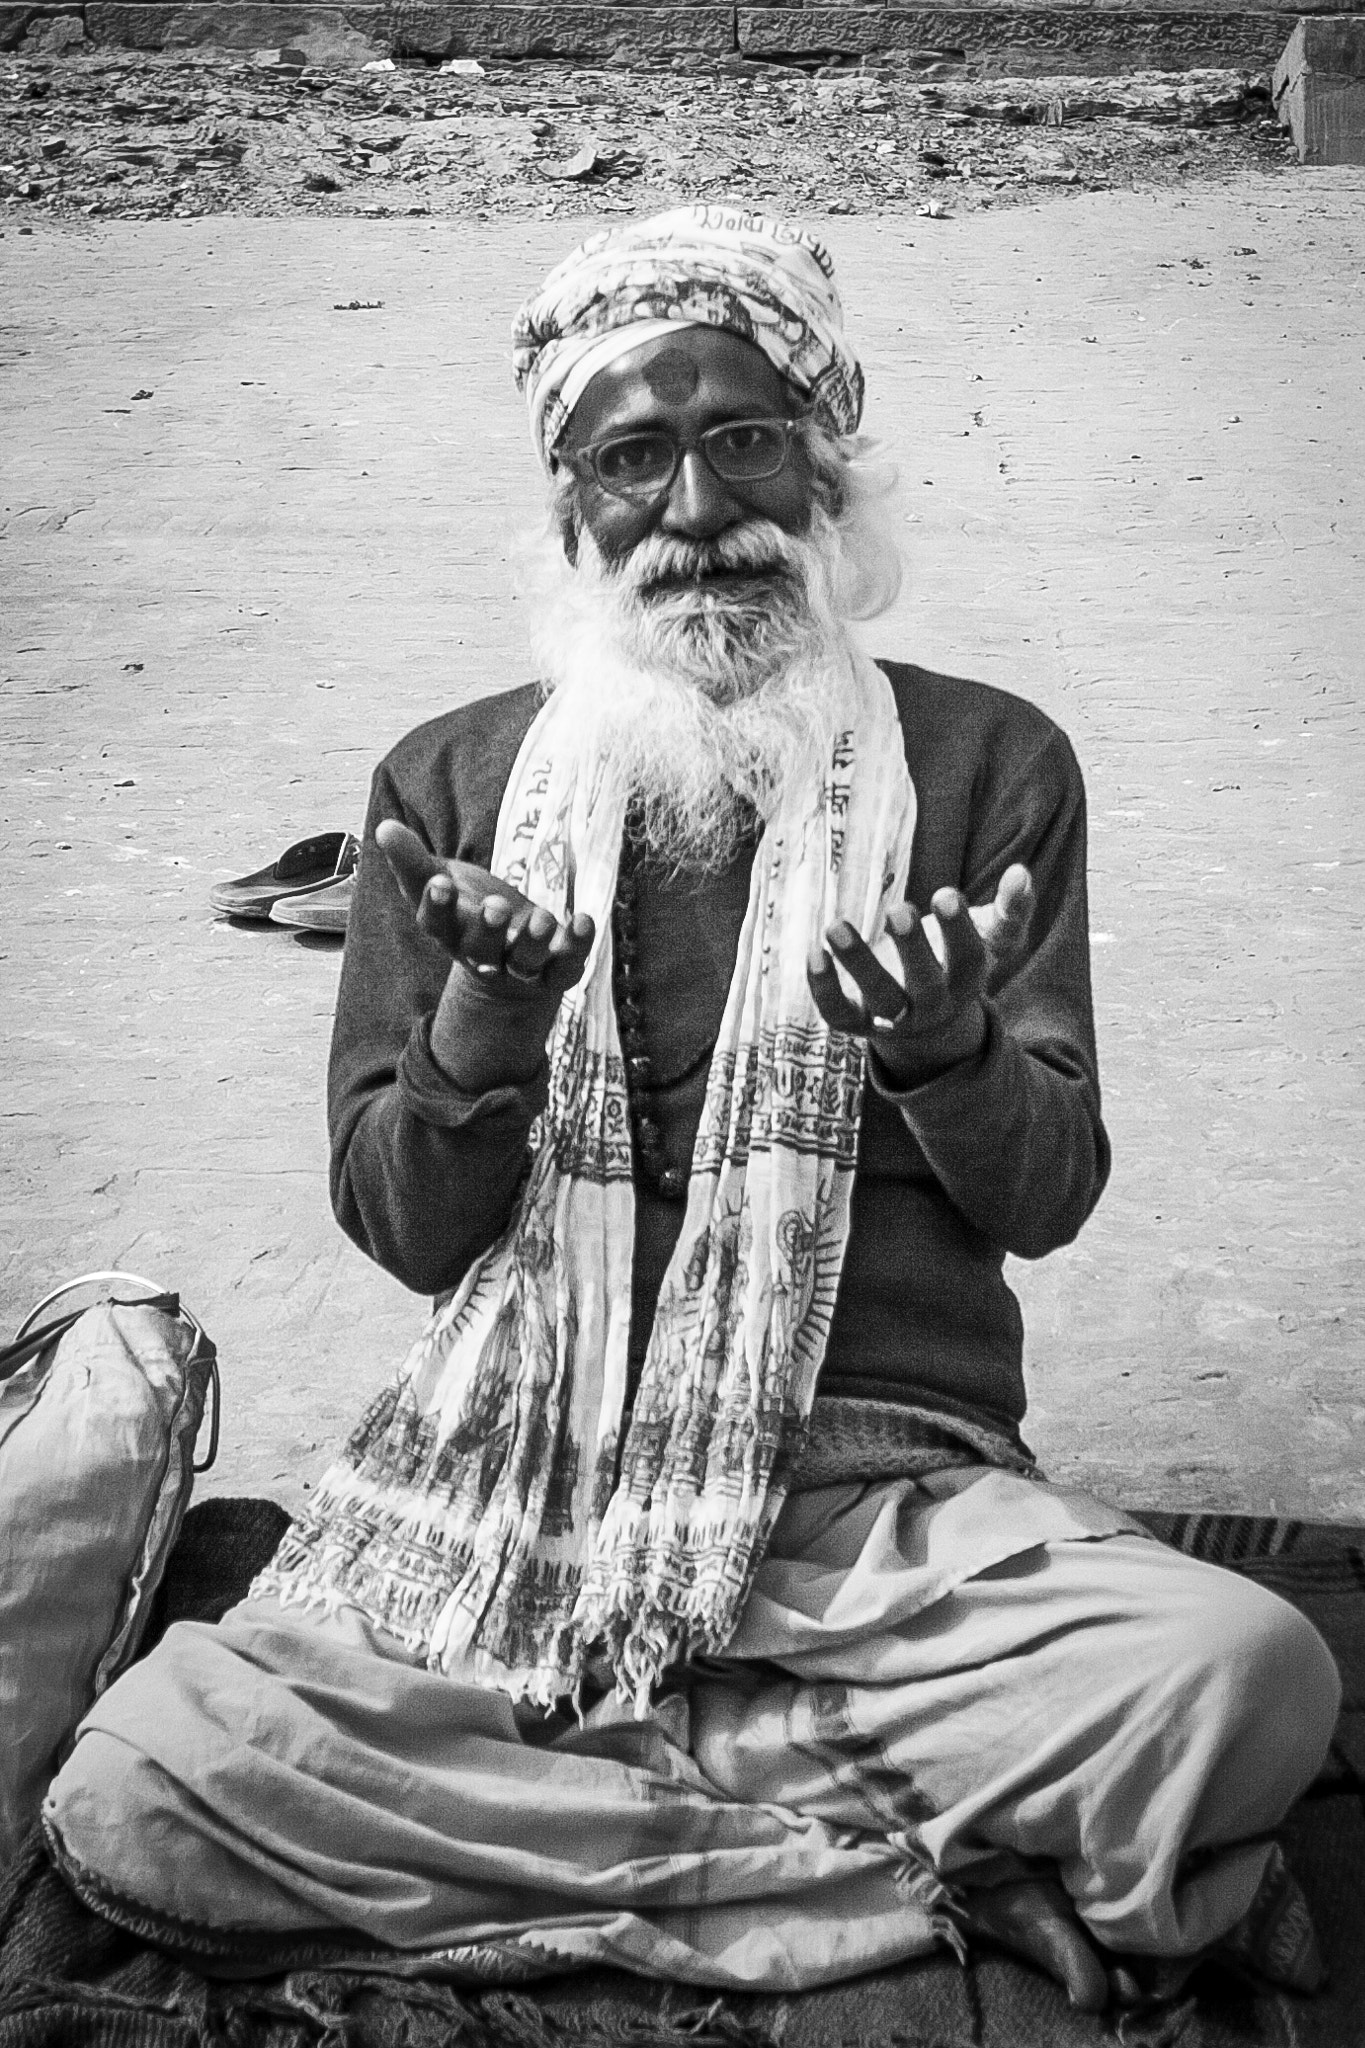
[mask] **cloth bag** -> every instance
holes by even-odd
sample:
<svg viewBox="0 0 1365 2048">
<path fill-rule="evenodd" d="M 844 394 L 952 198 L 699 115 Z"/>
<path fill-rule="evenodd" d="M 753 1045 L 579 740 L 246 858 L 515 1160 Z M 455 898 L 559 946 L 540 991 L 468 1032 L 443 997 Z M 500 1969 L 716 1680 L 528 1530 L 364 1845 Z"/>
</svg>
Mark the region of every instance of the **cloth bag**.
<svg viewBox="0 0 1365 2048">
<path fill-rule="evenodd" d="M 0 1357 L 0 1870 L 11 1860 L 83 1715 L 136 1653 L 197 1472 L 216 1457 L 219 1407 L 216 1349 L 176 1295 L 128 1273 L 89 1274 L 60 1288 L 37 1305 Z M 92 1285 L 118 1290 L 112 1297 L 39 1321 L 56 1302 Z M 202 1466 L 193 1457 L 211 1382 L 214 1389 L 210 1445 Z"/>
</svg>

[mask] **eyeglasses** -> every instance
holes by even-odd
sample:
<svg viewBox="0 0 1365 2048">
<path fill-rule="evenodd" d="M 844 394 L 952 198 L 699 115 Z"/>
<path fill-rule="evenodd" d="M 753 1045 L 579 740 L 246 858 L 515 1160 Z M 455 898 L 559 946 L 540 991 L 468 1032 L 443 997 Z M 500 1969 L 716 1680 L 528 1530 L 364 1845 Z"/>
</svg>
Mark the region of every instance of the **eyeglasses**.
<svg viewBox="0 0 1365 2048">
<path fill-rule="evenodd" d="M 773 478 L 783 469 L 789 457 L 791 438 L 802 422 L 788 417 L 759 417 L 723 422 L 684 442 L 663 428 L 606 437 L 564 457 L 573 469 L 585 463 L 601 488 L 610 494 L 636 503 L 650 503 L 671 490 L 686 454 L 698 449 L 712 472 L 723 482 L 741 487 Z"/>
</svg>

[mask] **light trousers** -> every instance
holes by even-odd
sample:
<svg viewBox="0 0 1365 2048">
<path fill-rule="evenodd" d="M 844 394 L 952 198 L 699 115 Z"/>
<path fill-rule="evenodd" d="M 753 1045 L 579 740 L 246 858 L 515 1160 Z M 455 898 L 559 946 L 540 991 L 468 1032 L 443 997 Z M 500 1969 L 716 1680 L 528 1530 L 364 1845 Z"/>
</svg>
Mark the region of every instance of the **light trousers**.
<svg viewBox="0 0 1365 2048">
<path fill-rule="evenodd" d="M 924 1954 L 943 1936 L 945 1902 L 1030 1869 L 1057 1874 L 1098 1943 L 1124 1954 L 1191 1956 L 1227 1934 L 1251 1908 L 1275 1853 L 1267 1836 L 1322 1765 L 1340 1704 L 1336 1667 L 1313 1626 L 1273 1593 L 1165 1548 L 1104 1505 L 1005 1473 L 972 1468 L 931 1479 L 827 1488 L 790 1499 L 726 1656 L 686 1670 L 643 1724 L 607 1694 L 584 1717 L 542 1717 L 461 1679 L 428 1673 L 352 1609 L 326 1615 L 248 1600 L 215 1628 L 181 1624 L 94 1707 L 44 1809 L 50 1839 L 69 1880 L 104 1912 L 199 1957 L 228 1956 L 243 1929 L 286 1935 L 331 1928 L 487 1968 L 485 1944 L 542 1968 L 595 1960 L 691 1983 L 794 1990 Z"/>
</svg>

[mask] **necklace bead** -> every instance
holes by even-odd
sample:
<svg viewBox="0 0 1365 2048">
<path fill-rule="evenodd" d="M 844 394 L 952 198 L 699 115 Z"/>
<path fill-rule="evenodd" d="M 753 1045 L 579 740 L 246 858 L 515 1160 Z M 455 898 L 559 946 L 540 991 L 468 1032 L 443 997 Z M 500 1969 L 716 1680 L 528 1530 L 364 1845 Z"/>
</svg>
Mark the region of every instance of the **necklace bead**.
<svg viewBox="0 0 1365 2048">
<path fill-rule="evenodd" d="M 634 1177 L 671 1202 L 687 1198 L 688 1174 L 665 1159 L 662 1128 L 640 1099 L 653 1080 L 653 1063 L 646 1049 L 644 997 L 639 967 L 637 918 L 638 870 L 643 848 L 643 815 L 634 803 L 628 809 L 612 911 L 613 965 L 613 992 L 622 1051 L 631 1124 Z"/>
</svg>

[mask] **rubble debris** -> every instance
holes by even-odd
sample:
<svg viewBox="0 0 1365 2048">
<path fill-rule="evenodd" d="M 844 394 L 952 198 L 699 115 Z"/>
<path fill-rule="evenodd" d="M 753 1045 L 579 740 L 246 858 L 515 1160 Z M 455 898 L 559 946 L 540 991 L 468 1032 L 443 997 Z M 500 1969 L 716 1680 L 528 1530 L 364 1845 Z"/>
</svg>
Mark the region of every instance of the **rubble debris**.
<svg viewBox="0 0 1365 2048">
<path fill-rule="evenodd" d="M 841 214 L 944 209 L 930 219 L 1123 184 L 1151 187 L 1294 162 L 1274 120 L 1265 80 L 1226 71 L 1100 79 L 939 76 L 890 60 L 815 69 L 693 54 L 645 71 L 551 60 L 431 62 L 384 56 L 347 70 L 310 63 L 302 48 L 144 53 L 81 44 L 74 55 L 56 55 L 31 33 L 20 49 L 0 56 L 0 212 L 87 219 L 185 217 L 222 212 L 494 217 L 650 211 L 687 199 L 729 197 L 786 211 Z"/>
<path fill-rule="evenodd" d="M 636 175 L 642 167 L 641 160 L 620 151 L 603 151 L 590 144 L 565 163 L 541 165 L 541 175 L 550 180 L 581 181 L 591 178 L 627 177 Z"/>
</svg>

